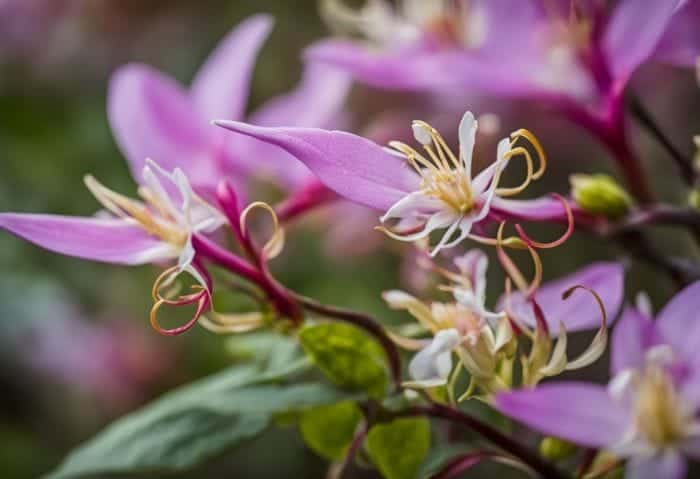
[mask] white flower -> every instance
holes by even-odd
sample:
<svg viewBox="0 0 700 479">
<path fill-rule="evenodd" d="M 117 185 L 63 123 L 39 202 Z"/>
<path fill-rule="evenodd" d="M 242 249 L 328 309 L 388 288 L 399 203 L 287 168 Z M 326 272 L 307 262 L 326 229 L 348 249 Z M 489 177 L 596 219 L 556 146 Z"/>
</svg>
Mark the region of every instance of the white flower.
<svg viewBox="0 0 700 479">
<path fill-rule="evenodd" d="M 472 113 L 467 111 L 459 124 L 460 154 L 458 159 L 447 146 L 445 141 L 434 128 L 421 121 L 413 122 L 413 129 L 416 140 L 423 145 L 426 155 L 422 154 L 405 144 L 396 141 L 390 144 L 415 170 L 421 177 L 421 189 L 407 195 L 392 206 L 380 219 L 383 224 L 392 219 L 404 220 L 417 219 L 424 221 L 424 227 L 416 232 L 405 233 L 383 229 L 390 237 L 404 241 L 415 241 L 426 237 L 435 230 L 446 229 L 442 238 L 429 254 L 435 256 L 441 249 L 452 247 L 464 240 L 469 234 L 473 225 L 486 218 L 497 189 L 501 174 L 511 155 L 511 141 L 505 137 L 498 144 L 496 161 L 472 179 L 471 173 L 474 144 L 478 125 Z"/>
<path fill-rule="evenodd" d="M 163 281 L 164 286 L 172 282 L 181 272 L 187 271 L 206 289 L 206 282 L 192 265 L 196 253 L 192 244 L 192 236 L 197 233 L 211 233 L 227 222 L 225 217 L 215 208 L 207 203 L 194 192 L 185 174 L 178 167 L 170 173 L 164 170 L 153 161 L 148 159 L 143 169 L 143 182 L 138 191 L 143 201 L 128 198 L 107 188 L 90 175 L 86 176 L 85 183 L 88 188 L 108 212 L 122 219 L 126 222 L 138 225 L 151 235 L 162 240 L 158 246 L 146 252 L 149 261 L 155 262 L 164 260 L 177 259 L 177 266 L 172 275 Z"/>
<path fill-rule="evenodd" d="M 419 351 L 413 358 L 409 364 L 409 373 L 414 381 L 406 383 L 404 386 L 418 388 L 426 388 L 438 386 L 445 384 L 452 369 L 452 352 L 461 342 L 461 337 L 456 328 L 438 331 L 428 345 Z"/>
</svg>

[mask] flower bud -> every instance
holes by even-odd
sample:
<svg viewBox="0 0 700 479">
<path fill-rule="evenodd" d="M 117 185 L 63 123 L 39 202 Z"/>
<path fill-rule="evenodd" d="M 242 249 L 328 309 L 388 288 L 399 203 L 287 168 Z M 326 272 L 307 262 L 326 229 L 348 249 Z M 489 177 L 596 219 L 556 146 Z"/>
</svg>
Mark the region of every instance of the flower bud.
<svg viewBox="0 0 700 479">
<path fill-rule="evenodd" d="M 545 437 L 541 442 L 539 448 L 541 455 L 548 460 L 557 461 L 563 460 L 569 458 L 576 452 L 577 448 L 575 445 L 567 441 L 553 437 Z"/>
<path fill-rule="evenodd" d="M 700 211 L 700 189 L 692 189 L 688 195 L 687 200 L 689 206 L 694 209 Z"/>
<path fill-rule="evenodd" d="M 587 174 L 576 174 L 570 176 L 570 181 L 572 188 L 572 196 L 575 202 L 585 211 L 592 214 L 604 216 L 611 219 L 617 219 L 625 215 L 629 210 L 632 204 L 631 196 L 611 177 L 605 174 L 585 175 Z"/>
</svg>

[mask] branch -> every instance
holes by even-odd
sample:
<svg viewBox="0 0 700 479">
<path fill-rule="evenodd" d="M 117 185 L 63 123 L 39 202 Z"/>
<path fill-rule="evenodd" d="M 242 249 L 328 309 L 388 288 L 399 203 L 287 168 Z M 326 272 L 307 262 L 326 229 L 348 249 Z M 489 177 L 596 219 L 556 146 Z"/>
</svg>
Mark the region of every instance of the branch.
<svg viewBox="0 0 700 479">
<path fill-rule="evenodd" d="M 455 408 L 435 403 L 425 406 L 416 406 L 396 414 L 400 416 L 426 416 L 446 420 L 461 425 L 478 434 L 485 439 L 521 461 L 545 479 L 570 479 L 567 475 L 555 466 L 527 447 L 488 424 Z"/>
<path fill-rule="evenodd" d="M 693 186 L 696 179 L 696 175 L 693 166 L 692 161 L 678 149 L 664 133 L 655 121 L 650 113 L 636 95 L 630 95 L 630 108 L 632 113 L 638 120 L 655 138 L 664 148 L 669 154 L 674 161 L 683 179 L 689 186 Z"/>
</svg>

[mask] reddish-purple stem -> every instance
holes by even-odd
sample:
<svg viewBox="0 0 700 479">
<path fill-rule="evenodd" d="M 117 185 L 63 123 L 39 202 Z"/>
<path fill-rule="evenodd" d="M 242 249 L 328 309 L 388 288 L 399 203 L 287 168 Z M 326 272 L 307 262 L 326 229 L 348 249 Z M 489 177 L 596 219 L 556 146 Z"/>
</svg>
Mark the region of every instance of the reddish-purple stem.
<svg viewBox="0 0 700 479">
<path fill-rule="evenodd" d="M 335 193 L 316 180 L 313 180 L 305 185 L 285 199 L 284 201 L 275 206 L 275 210 L 280 221 L 284 222 L 292 220 L 320 206 L 324 205 L 337 199 L 338 197 Z"/>
</svg>

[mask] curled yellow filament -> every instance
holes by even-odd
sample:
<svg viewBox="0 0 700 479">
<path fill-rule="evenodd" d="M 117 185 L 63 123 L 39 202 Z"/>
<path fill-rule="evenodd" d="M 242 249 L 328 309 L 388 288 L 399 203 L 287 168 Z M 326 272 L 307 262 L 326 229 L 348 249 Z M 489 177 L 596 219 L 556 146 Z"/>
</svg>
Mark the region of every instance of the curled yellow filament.
<svg viewBox="0 0 700 479">
<path fill-rule="evenodd" d="M 254 210 L 260 208 L 269 213 L 272 219 L 273 227 L 272 235 L 264 245 L 262 250 L 263 254 L 266 259 L 272 259 L 279 255 L 284 248 L 285 238 L 285 233 L 279 222 L 278 218 L 273 208 L 265 202 L 258 201 L 252 203 L 245 208 L 241 214 L 240 219 L 240 227 L 243 235 L 247 235 L 247 220 L 250 213 Z"/>
</svg>

